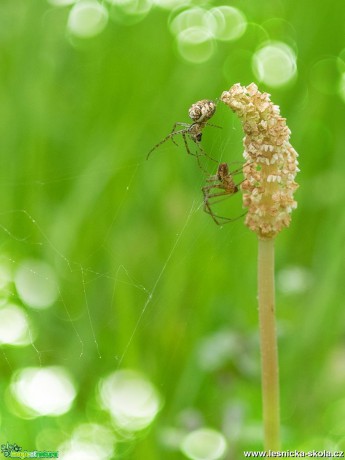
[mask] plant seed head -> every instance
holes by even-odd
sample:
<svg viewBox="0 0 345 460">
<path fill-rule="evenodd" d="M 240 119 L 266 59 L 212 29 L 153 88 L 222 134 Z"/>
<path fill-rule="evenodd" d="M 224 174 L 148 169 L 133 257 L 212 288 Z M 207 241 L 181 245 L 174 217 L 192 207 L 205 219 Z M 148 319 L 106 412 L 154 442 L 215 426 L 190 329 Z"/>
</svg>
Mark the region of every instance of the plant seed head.
<svg viewBox="0 0 345 460">
<path fill-rule="evenodd" d="M 236 84 L 222 94 L 221 100 L 235 112 L 241 120 L 245 135 L 243 142 L 245 163 L 243 168 L 244 180 L 241 187 L 243 194 L 243 203 L 248 209 L 245 223 L 252 230 L 257 233 L 260 238 L 273 238 L 285 227 L 289 226 L 291 218 L 291 211 L 297 207 L 297 203 L 293 197 L 294 191 L 298 188 L 298 184 L 294 181 L 298 168 L 297 153 L 289 142 L 290 131 L 286 124 L 285 118 L 281 117 L 279 106 L 272 104 L 269 93 L 261 93 L 253 82 L 247 87 Z"/>
</svg>

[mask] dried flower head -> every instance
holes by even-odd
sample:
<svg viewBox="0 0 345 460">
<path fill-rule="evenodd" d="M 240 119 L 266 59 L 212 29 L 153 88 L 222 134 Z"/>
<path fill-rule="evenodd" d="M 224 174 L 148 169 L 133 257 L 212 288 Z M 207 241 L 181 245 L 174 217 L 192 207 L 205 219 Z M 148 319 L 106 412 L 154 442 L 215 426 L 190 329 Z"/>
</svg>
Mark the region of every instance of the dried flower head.
<svg viewBox="0 0 345 460">
<path fill-rule="evenodd" d="M 270 101 L 270 95 L 259 91 L 256 85 L 253 83 L 246 87 L 236 84 L 222 94 L 221 100 L 231 108 L 239 117 L 242 123 L 245 134 L 244 141 L 244 157 L 246 161 L 243 168 L 244 180 L 241 186 L 244 206 L 248 208 L 245 224 L 252 230 L 257 233 L 260 238 L 271 238 L 275 236 L 285 227 L 289 226 L 291 218 L 290 212 L 298 206 L 292 195 L 299 185 L 294 181 L 298 168 L 297 153 L 289 142 L 290 131 L 286 124 L 286 119 L 280 116 L 280 109 Z"/>
</svg>

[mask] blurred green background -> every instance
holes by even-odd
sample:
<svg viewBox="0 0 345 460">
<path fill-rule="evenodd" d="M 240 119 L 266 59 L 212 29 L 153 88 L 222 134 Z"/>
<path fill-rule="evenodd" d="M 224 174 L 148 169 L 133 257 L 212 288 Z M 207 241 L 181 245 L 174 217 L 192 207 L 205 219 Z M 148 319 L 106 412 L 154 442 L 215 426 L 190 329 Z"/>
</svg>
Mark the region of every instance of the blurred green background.
<svg viewBox="0 0 345 460">
<path fill-rule="evenodd" d="M 344 297 L 345 191 L 345 133 L 344 126 L 345 94 L 345 6 L 342 2 L 254 1 L 169 1 L 75 2 L 66 0 L 0 0 L 0 22 L 1 266 L 0 352 L 2 409 L 0 443 L 16 443 L 28 450 L 59 450 L 62 459 L 179 459 L 186 433 L 207 426 L 223 434 L 228 446 L 225 459 L 241 459 L 243 450 L 262 449 L 260 378 L 256 294 L 256 236 L 243 226 L 243 218 L 219 228 L 202 209 L 202 190 L 206 177 L 194 158 L 187 155 L 181 139 L 163 144 L 146 160 L 147 152 L 169 133 L 174 122 L 188 122 L 189 105 L 203 98 L 214 99 L 235 83 L 248 84 L 254 81 L 278 104 L 292 132 L 291 142 L 300 155 L 298 205 L 289 228 L 276 241 L 277 303 L 281 383 L 281 411 L 284 449 L 345 450 L 345 301 Z M 100 403 L 100 383 L 123 369 L 137 371 L 160 396 L 159 413 L 141 430 L 124 429 Z M 27 368 L 44 369 L 53 365 L 66 372 L 75 391 L 71 408 L 46 415 L 25 397 L 29 383 L 20 373 Z M 202 146 L 218 161 L 241 162 L 243 133 L 238 119 L 221 103 L 212 121 L 223 129 L 205 128 Z M 73 433 L 86 423 L 97 431 L 83 443 L 73 452 Z M 241 215 L 241 197 L 237 195 L 224 202 L 228 218 Z M 107 435 L 108 452 L 91 450 Z M 49 382 L 43 381 L 42 394 L 52 391 Z M 206 162 L 203 166 L 214 175 L 215 165 Z"/>
</svg>

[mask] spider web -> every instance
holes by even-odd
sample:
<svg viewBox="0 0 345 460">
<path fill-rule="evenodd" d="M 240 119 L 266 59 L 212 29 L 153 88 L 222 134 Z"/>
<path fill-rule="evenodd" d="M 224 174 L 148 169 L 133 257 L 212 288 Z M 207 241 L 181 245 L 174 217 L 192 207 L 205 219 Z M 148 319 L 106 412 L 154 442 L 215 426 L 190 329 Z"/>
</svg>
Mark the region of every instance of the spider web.
<svg viewBox="0 0 345 460">
<path fill-rule="evenodd" d="M 24 259 L 31 258 L 34 252 L 36 258 L 43 258 L 58 274 L 57 298 L 56 303 L 62 307 L 57 315 L 55 305 L 43 310 L 31 309 L 20 297 L 16 291 L 16 287 L 7 288 L 7 296 L 24 309 L 27 317 L 36 320 L 35 332 L 29 325 L 30 344 L 37 358 L 37 365 L 44 366 L 47 362 L 46 355 L 53 355 L 58 346 L 53 341 L 43 340 L 44 336 L 49 336 L 49 329 L 41 331 L 40 316 L 44 316 L 48 322 L 60 321 L 66 325 L 66 334 L 74 337 L 73 342 L 77 345 L 69 349 L 74 359 L 84 359 L 86 353 L 95 353 L 98 358 L 108 360 L 109 356 L 104 356 L 104 344 L 101 348 L 102 334 L 99 324 L 99 311 L 96 303 L 89 291 L 90 285 L 100 282 L 111 286 L 112 294 L 105 298 L 102 316 L 108 317 L 112 315 L 117 290 L 124 287 L 131 292 L 136 291 L 141 293 L 136 302 L 137 313 L 125 344 L 115 354 L 118 368 L 122 366 L 133 343 L 164 274 L 193 216 L 202 206 L 201 197 L 198 203 L 192 202 L 179 231 L 172 239 L 171 246 L 165 253 L 156 273 L 153 277 L 152 287 L 148 287 L 134 276 L 124 260 L 115 260 L 112 270 L 103 272 L 77 259 L 66 255 L 70 243 L 66 241 L 62 250 L 54 235 L 54 229 L 49 228 L 44 218 L 40 219 L 29 209 L 15 209 L 0 213 L 0 228 L 4 235 L 2 261 L 10 265 L 12 273 L 16 271 Z M 132 195 L 137 193 L 135 185 L 138 174 L 144 163 L 135 163 L 124 168 L 131 171 L 119 194 L 116 207 L 108 219 L 108 227 L 104 230 L 102 242 L 95 238 L 96 247 L 105 247 L 111 238 L 112 231 L 119 223 Z M 3 359 L 12 372 L 15 370 L 12 361 L 14 352 L 8 353 L 8 345 L 1 345 Z M 87 187 L 90 181 L 94 181 L 96 176 L 83 173 L 70 180 L 77 180 Z M 78 313 L 71 303 L 69 289 L 75 291 L 79 301 L 82 301 L 82 307 Z M 40 181 L 40 188 L 53 183 L 59 184 L 67 179 Z M 23 235 L 17 229 L 22 223 L 28 233 Z M 67 284 L 60 281 L 61 275 L 69 280 Z M 7 226 L 4 222 L 11 220 L 15 224 Z M 33 270 L 33 275 L 43 276 Z M 86 260 L 89 254 L 83 254 Z M 45 343 L 46 348 L 42 346 L 41 342 Z M 89 346 L 92 342 L 93 351 Z M 90 169 L 94 170 L 94 163 Z M 70 232 L 76 232 L 75 228 Z M 19 347 L 16 352 L 20 353 Z M 34 181 L 31 185 L 35 187 Z"/>
</svg>

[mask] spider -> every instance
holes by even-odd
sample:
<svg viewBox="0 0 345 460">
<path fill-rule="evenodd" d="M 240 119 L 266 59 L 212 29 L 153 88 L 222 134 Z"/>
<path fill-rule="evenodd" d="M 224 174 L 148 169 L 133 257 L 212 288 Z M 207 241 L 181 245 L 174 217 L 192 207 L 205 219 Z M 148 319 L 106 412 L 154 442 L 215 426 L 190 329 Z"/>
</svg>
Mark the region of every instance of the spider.
<svg viewBox="0 0 345 460">
<path fill-rule="evenodd" d="M 216 103 L 210 100 L 204 99 L 193 104 L 189 110 L 189 117 L 194 121 L 191 124 L 178 122 L 175 123 L 170 134 L 157 144 L 147 153 L 147 159 L 153 151 L 168 140 L 171 139 L 176 146 L 177 144 L 174 139 L 174 136 L 181 134 L 184 142 L 187 153 L 195 157 L 196 155 L 199 166 L 203 169 L 199 160 L 199 156 L 205 156 L 214 161 L 216 161 L 208 155 L 202 148 L 200 144 L 202 137 L 202 131 L 205 126 L 209 126 L 218 127 L 207 122 L 214 114 L 216 110 Z M 187 140 L 187 135 L 197 145 L 199 152 L 195 153 L 191 153 Z M 180 125 L 182 129 L 175 130 Z"/>
<path fill-rule="evenodd" d="M 220 225 L 234 221 L 243 216 L 244 214 L 236 218 L 228 218 L 217 215 L 213 213 L 211 206 L 222 199 L 214 200 L 215 198 L 232 196 L 239 191 L 239 184 L 234 183 L 233 175 L 242 171 L 242 169 L 240 168 L 232 172 L 229 171 L 229 167 L 227 163 L 220 163 L 216 174 L 210 176 L 205 180 L 211 184 L 203 186 L 202 190 L 204 197 L 204 211 L 209 214 L 217 225 Z"/>
</svg>

